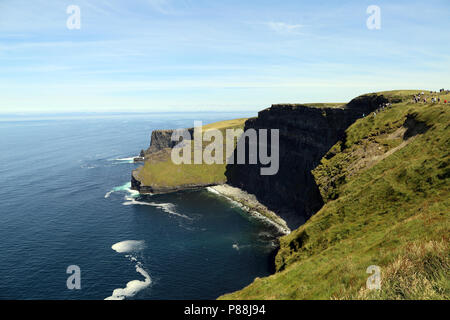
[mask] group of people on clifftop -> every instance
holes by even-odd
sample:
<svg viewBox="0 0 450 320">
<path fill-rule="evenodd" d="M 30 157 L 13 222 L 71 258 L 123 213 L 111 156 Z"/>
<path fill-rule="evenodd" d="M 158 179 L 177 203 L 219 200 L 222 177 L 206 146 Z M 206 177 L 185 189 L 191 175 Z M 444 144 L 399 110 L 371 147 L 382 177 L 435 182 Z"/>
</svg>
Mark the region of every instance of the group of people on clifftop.
<svg viewBox="0 0 450 320">
<path fill-rule="evenodd" d="M 442 98 L 438 95 L 441 94 L 449 94 L 450 90 L 442 89 L 440 89 L 439 93 L 435 91 L 430 91 L 429 94 L 431 97 L 430 102 L 432 103 L 436 103 L 440 104 L 442 102 L 445 104 L 450 104 L 450 102 L 445 99 L 440 99 Z M 422 91 L 414 95 L 413 94 L 413 99 L 414 103 L 419 103 L 421 102 L 426 104 L 428 101 L 426 95 L 426 93 Z M 373 116 L 376 117 L 377 113 L 383 111 L 387 108 L 391 107 L 392 104 L 389 101 L 388 103 L 384 103 L 379 105 L 379 106 L 376 110 L 372 112 Z M 367 115 L 363 112 L 362 116 L 363 118 Z"/>
<path fill-rule="evenodd" d="M 375 118 L 377 114 L 378 113 L 385 110 L 386 109 L 391 107 L 392 105 L 392 103 L 388 102 L 386 103 L 384 103 L 380 104 L 376 110 L 372 112 L 372 113 Z M 363 119 L 365 117 L 365 113 L 363 113 L 362 115 Z"/>
<path fill-rule="evenodd" d="M 391 107 L 393 105 L 389 102 L 385 103 L 383 103 L 373 112 L 373 116 L 376 117 L 377 113 L 384 111 L 386 109 Z"/>
<path fill-rule="evenodd" d="M 416 95 L 413 96 L 413 99 L 414 103 L 419 103 L 421 102 L 426 103 L 428 102 L 427 97 L 426 97 L 424 92 L 421 92 Z M 441 103 L 441 99 L 440 96 L 434 96 L 432 95 L 437 95 L 437 92 L 430 91 L 431 99 L 430 98 L 431 103 Z M 441 93 L 450 93 L 450 90 L 441 89 L 440 92 Z M 447 100 L 445 98 L 442 103 L 447 104 Z"/>
</svg>

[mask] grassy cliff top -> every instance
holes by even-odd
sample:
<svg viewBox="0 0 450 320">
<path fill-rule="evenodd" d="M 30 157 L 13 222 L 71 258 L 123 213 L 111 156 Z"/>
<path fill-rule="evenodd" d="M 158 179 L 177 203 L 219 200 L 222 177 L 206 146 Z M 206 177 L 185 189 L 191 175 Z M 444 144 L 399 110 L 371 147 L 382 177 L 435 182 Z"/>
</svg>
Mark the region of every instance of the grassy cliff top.
<svg viewBox="0 0 450 320">
<path fill-rule="evenodd" d="M 450 229 L 450 104 L 414 104 L 410 98 L 414 94 L 425 90 L 385 92 L 381 94 L 401 98 L 402 102 L 377 113 L 358 120 L 346 130 L 346 140 L 338 142 L 323 159 L 321 163 L 313 172 L 325 203 L 321 210 L 298 229 L 280 239 L 280 249 L 276 258 L 277 272 L 272 276 L 257 279 L 244 289 L 221 297 L 225 299 L 450 299 L 450 270 L 448 236 Z M 381 268 L 381 290 L 370 291 L 366 288 L 367 268 L 373 264 Z M 448 99 L 448 94 L 441 94 L 441 99 Z"/>
<path fill-rule="evenodd" d="M 226 168 L 226 162 L 224 158 L 223 164 L 213 164 L 209 165 L 199 164 L 174 164 L 171 160 L 171 149 L 165 149 L 153 154 L 146 156 L 146 160 L 144 165 L 136 170 L 135 175 L 144 186 L 165 187 L 173 187 L 178 186 L 222 184 L 226 182 L 226 178 L 225 174 Z M 230 129 L 243 128 L 247 118 L 241 118 L 239 119 L 227 120 L 204 125 L 202 129 L 203 132 L 214 129 L 222 131 L 224 139 L 224 156 L 225 158 L 225 147 L 226 139 L 225 130 Z M 192 141 L 191 146 L 191 159 L 194 160 L 194 148 Z M 209 142 L 203 142 L 203 150 Z"/>
<path fill-rule="evenodd" d="M 433 97 L 439 97 L 443 100 L 447 99 L 447 102 L 450 98 L 450 93 L 446 93 L 446 91 L 442 92 L 442 93 L 438 91 L 436 92 L 430 92 L 430 90 L 423 90 L 417 89 L 419 90 L 397 90 L 385 91 L 374 93 L 372 94 L 378 94 L 383 95 L 387 98 L 391 100 L 399 100 L 406 101 L 416 95 L 423 92 L 428 101 Z"/>
<path fill-rule="evenodd" d="M 273 104 L 274 107 L 290 107 L 294 108 L 299 107 L 309 107 L 322 109 L 323 108 L 343 108 L 346 104 L 347 103 L 337 102 L 331 102 L 327 103 L 289 103 Z"/>
<path fill-rule="evenodd" d="M 243 128 L 246 120 L 248 120 L 248 118 L 238 118 L 240 119 L 226 120 L 204 125 L 202 128 L 203 131 L 205 131 L 213 129 L 222 130 L 236 128 Z"/>
<path fill-rule="evenodd" d="M 430 93 L 430 90 L 416 89 L 418 90 L 394 90 L 377 92 L 365 94 L 359 97 L 370 95 L 382 95 L 388 99 L 395 101 L 398 103 L 403 101 L 405 102 L 411 99 L 415 95 L 419 94 L 423 92 L 425 97 L 429 100 L 433 97 L 439 97 L 443 100 L 449 101 L 450 97 L 450 93 L 446 93 L 446 91 L 440 93 L 439 91 Z M 282 106 L 293 107 L 302 107 L 325 108 L 342 108 L 346 106 L 346 102 L 329 102 L 327 103 L 285 103 L 273 104 L 273 106 L 277 106 L 282 107 Z"/>
</svg>

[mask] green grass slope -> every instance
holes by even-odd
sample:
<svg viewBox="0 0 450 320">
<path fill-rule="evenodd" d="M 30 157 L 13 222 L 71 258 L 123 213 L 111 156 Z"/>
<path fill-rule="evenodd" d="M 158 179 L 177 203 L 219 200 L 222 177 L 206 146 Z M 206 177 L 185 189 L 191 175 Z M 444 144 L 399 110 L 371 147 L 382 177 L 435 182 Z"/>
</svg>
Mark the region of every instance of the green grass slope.
<svg viewBox="0 0 450 320">
<path fill-rule="evenodd" d="M 276 274 L 265 278 L 256 278 L 254 282 L 242 290 L 219 297 L 223 299 L 450 299 L 450 271 L 448 238 L 450 223 L 450 167 L 450 104 L 412 104 L 412 95 L 418 91 L 393 91 L 382 94 L 398 101 L 392 107 L 373 115 L 360 119 L 347 129 L 345 141 L 338 142 L 328 153 L 313 173 L 325 202 L 324 207 L 305 224 L 280 240 L 280 249 L 276 257 Z M 381 268 L 381 290 L 366 290 L 367 268 L 374 264 Z"/>
<path fill-rule="evenodd" d="M 162 150 L 147 157 L 144 166 L 137 169 L 136 175 L 143 184 L 147 186 L 162 187 L 168 187 L 196 185 L 222 184 L 226 182 L 225 169 L 226 171 L 226 161 L 225 157 L 226 153 L 226 129 L 243 129 L 246 119 L 241 119 L 227 120 L 205 125 L 202 128 L 202 132 L 214 129 L 221 131 L 224 138 L 223 145 L 223 150 L 224 160 L 222 164 L 212 164 L 208 165 L 202 164 L 176 164 L 171 161 L 171 149 Z M 193 162 L 194 156 L 193 141 L 190 146 L 192 151 L 191 158 Z M 203 150 L 206 146 L 212 142 L 203 142 Z"/>
</svg>

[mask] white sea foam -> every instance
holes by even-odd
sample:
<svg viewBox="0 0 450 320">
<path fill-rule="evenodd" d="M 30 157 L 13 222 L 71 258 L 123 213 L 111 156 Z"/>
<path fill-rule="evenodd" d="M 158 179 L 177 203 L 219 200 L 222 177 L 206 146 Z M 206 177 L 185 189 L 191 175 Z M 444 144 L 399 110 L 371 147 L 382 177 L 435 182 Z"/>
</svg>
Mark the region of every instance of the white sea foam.
<svg viewBox="0 0 450 320">
<path fill-rule="evenodd" d="M 136 252 L 143 250 L 145 247 L 145 243 L 143 240 L 137 241 L 139 240 L 128 240 L 120 242 L 119 242 L 110 247 L 114 250 L 119 253 L 123 253 Z"/>
<path fill-rule="evenodd" d="M 87 165 L 81 165 L 80 168 L 85 169 L 92 169 L 96 168 L 96 166 L 92 166 L 91 164 L 91 166 Z"/>
<path fill-rule="evenodd" d="M 175 211 L 175 205 L 171 203 L 160 203 L 141 201 L 136 200 L 134 197 L 125 197 L 126 202 L 123 202 L 123 205 L 141 205 L 150 206 L 158 208 L 167 213 L 187 219 L 191 220 L 193 219 L 183 214 L 181 214 Z"/>
<path fill-rule="evenodd" d="M 115 191 L 110 191 L 106 193 L 104 197 L 106 198 L 110 198 L 108 197 Z"/>
<path fill-rule="evenodd" d="M 150 277 L 146 271 L 137 265 L 136 266 L 136 271 L 145 277 L 145 281 L 137 280 L 133 280 L 128 282 L 125 288 L 119 288 L 115 289 L 110 297 L 105 298 L 105 300 L 123 300 L 127 298 L 135 296 L 138 292 L 148 287 L 151 283 Z"/>
<path fill-rule="evenodd" d="M 136 200 L 140 194 L 138 191 L 131 189 L 131 182 L 128 182 L 123 185 L 114 188 L 105 194 L 104 198 L 109 198 L 112 193 L 117 192 L 126 192 L 129 194 L 125 196 L 125 202 L 123 202 L 123 205 L 143 205 L 156 207 L 162 210 L 167 213 L 187 219 L 192 220 L 191 218 L 185 215 L 179 213 L 175 211 L 175 205 L 171 203 L 160 203 L 141 201 Z"/>
<path fill-rule="evenodd" d="M 131 189 L 131 182 L 128 182 L 124 184 L 124 185 L 113 188 L 112 190 L 106 193 L 104 197 L 108 199 L 110 195 L 115 192 L 127 192 L 131 195 L 129 196 L 134 198 L 139 196 L 139 192 Z"/>
<path fill-rule="evenodd" d="M 143 268 L 142 264 L 138 261 L 136 256 L 130 254 L 125 256 L 130 259 L 131 262 L 136 262 L 136 271 L 144 277 L 144 280 L 132 280 L 127 283 L 125 288 L 119 288 L 115 289 L 110 297 L 105 298 L 105 300 L 123 300 L 127 298 L 135 296 L 138 292 L 148 287 L 151 283 L 151 279 L 147 271 Z M 142 240 L 128 240 L 120 242 L 113 245 L 112 249 L 119 253 L 134 253 L 143 250 L 145 247 L 145 242 Z"/>
<path fill-rule="evenodd" d="M 206 187 L 207 191 L 208 191 L 215 194 L 220 195 L 221 195 L 219 192 L 214 189 L 210 187 Z"/>
<path fill-rule="evenodd" d="M 234 243 L 232 246 L 232 248 L 236 250 L 236 251 L 240 251 L 241 249 L 245 249 L 250 247 L 252 246 L 248 244 L 246 245 L 241 245 L 238 243 Z"/>
<path fill-rule="evenodd" d="M 134 158 L 139 157 L 137 156 L 133 156 L 135 157 L 119 158 L 114 159 L 110 159 L 107 161 L 112 161 L 124 163 L 134 163 Z"/>
<path fill-rule="evenodd" d="M 130 157 L 128 158 L 122 158 L 114 159 L 114 161 L 127 161 L 134 160 L 135 157 Z"/>
</svg>

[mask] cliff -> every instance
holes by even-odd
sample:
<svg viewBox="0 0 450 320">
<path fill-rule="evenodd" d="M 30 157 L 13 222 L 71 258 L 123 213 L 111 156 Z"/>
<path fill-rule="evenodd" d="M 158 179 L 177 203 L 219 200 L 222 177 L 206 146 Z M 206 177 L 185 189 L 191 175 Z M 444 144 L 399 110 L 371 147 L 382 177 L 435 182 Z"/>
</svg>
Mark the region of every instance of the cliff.
<svg viewBox="0 0 450 320">
<path fill-rule="evenodd" d="M 224 299 L 441 299 L 449 300 L 450 295 L 448 284 L 450 265 L 449 245 L 450 175 L 450 109 L 444 103 L 414 103 L 412 97 L 420 91 L 398 91 L 382 93 L 392 104 L 356 121 L 347 128 L 339 140 L 325 153 L 311 173 L 322 199 L 323 206 L 304 224 L 286 236 L 280 238 L 280 247 L 275 259 L 276 273 L 268 277 L 255 279 L 253 283 L 242 290 L 220 297 Z M 365 285 L 369 277 L 368 266 L 377 266 L 382 280 L 380 290 L 372 290 Z M 365 97 L 345 106 L 351 110 L 370 111 L 370 103 L 365 103 Z M 311 152 L 310 161 L 323 150 L 309 146 L 317 152 Z M 303 123 L 298 125 L 315 131 L 315 126 Z M 294 152 L 294 159 L 301 161 L 306 157 Z M 320 141 L 330 142 L 325 133 L 323 138 L 314 138 Z M 257 177 L 256 183 L 261 184 L 265 177 Z M 441 99 L 448 99 L 448 95 L 440 94 Z M 331 124 L 328 130 L 333 131 Z M 293 141 L 304 141 L 297 138 Z"/>
<path fill-rule="evenodd" d="M 179 142 L 170 140 L 174 130 L 156 130 L 152 132 L 150 146 L 145 153 L 145 164 L 132 172 L 131 183 L 132 189 L 139 191 L 141 193 L 168 193 L 182 190 L 193 189 L 222 184 L 226 182 L 225 172 L 226 168 L 226 162 L 224 158 L 222 163 L 209 165 L 189 163 L 176 164 L 171 161 L 171 154 L 172 148 Z M 229 129 L 242 128 L 247 119 L 234 119 L 203 125 L 202 132 L 212 129 L 216 129 L 222 131 Z M 191 144 L 191 159 L 193 159 L 194 147 L 192 139 L 185 142 Z M 192 137 L 193 135 L 193 128 L 187 129 Z M 210 143 L 203 141 L 203 149 Z"/>
<path fill-rule="evenodd" d="M 256 196 L 258 200 L 272 210 L 278 213 L 288 224 L 291 229 L 297 228 L 322 207 L 323 203 L 319 190 L 311 172 L 319 163 L 321 159 L 332 146 L 339 140 L 343 138 L 345 130 L 357 119 L 375 110 L 388 101 L 383 95 L 369 94 L 354 99 L 346 105 L 334 108 L 310 105 L 274 105 L 258 113 L 258 117 L 247 121 L 244 129 L 280 129 L 279 147 L 280 163 L 278 173 L 273 176 L 260 174 L 261 164 L 249 165 L 228 165 L 226 173 L 227 183 L 240 188 Z M 246 141 L 246 151 L 250 150 Z"/>
<path fill-rule="evenodd" d="M 258 113 L 258 118 L 231 120 L 205 126 L 205 129 L 218 128 L 222 129 L 241 127 L 245 129 L 280 129 L 279 152 L 280 164 L 278 173 L 269 177 L 260 174 L 261 165 L 240 164 L 218 165 L 184 165 L 176 166 L 170 163 L 169 151 L 177 142 L 171 141 L 172 130 L 156 130 L 152 132 L 150 146 L 145 153 L 145 165 L 132 172 L 132 188 L 143 193 L 163 193 L 227 183 L 254 195 L 261 204 L 277 214 L 286 221 L 290 229 L 297 228 L 322 207 L 323 203 L 319 190 L 311 173 L 325 154 L 343 135 L 346 129 L 357 119 L 374 111 L 389 100 L 381 94 L 368 94 L 354 99 L 345 105 L 317 104 L 304 105 L 300 104 L 275 105 Z M 193 129 L 189 129 L 192 136 Z M 249 151 L 248 144 L 245 151 Z"/>
<path fill-rule="evenodd" d="M 172 148 L 179 142 L 175 141 L 170 140 L 172 135 L 174 131 L 175 130 L 153 130 L 151 135 L 151 139 L 149 148 L 145 151 L 145 154 L 152 154 L 167 148 Z M 193 128 L 189 128 L 188 130 L 192 137 L 193 133 Z"/>
<path fill-rule="evenodd" d="M 414 104 L 411 98 L 420 91 L 392 91 L 360 96 L 344 105 L 319 104 L 275 105 L 258 113 L 258 117 L 244 122 L 235 121 L 211 126 L 224 128 L 236 125 L 251 129 L 280 129 L 280 163 L 278 173 L 272 176 L 260 175 L 261 165 L 195 165 L 175 166 L 166 158 L 171 146 L 169 142 L 170 135 L 167 131 L 154 133 L 144 166 L 133 172 L 132 183 L 134 188 L 143 192 L 152 192 L 157 189 L 165 192 L 200 186 L 227 183 L 244 190 L 245 197 L 264 209 L 266 219 L 275 213 L 287 222 L 287 228 L 297 229 L 280 238 L 280 247 L 275 260 L 277 272 L 271 276 L 259 279 L 240 291 L 221 297 L 227 299 L 418 299 L 448 299 L 449 258 L 448 225 L 450 172 L 448 147 L 450 139 L 450 109 L 444 104 Z M 383 285 L 382 290 L 368 291 L 365 287 L 367 276 L 366 269 L 371 265 L 381 266 Z M 440 94 L 442 100 L 449 99 L 448 95 Z"/>
<path fill-rule="evenodd" d="M 223 183 L 223 181 L 220 181 L 212 183 L 200 183 L 194 184 L 196 183 L 186 184 L 179 184 L 170 186 L 168 185 L 143 185 L 139 176 L 139 169 L 132 172 L 131 181 L 131 189 L 139 191 L 142 194 L 158 194 L 171 193 L 179 191 L 191 190 L 213 186 Z"/>
</svg>

